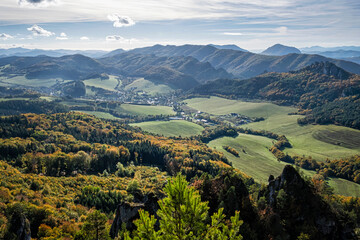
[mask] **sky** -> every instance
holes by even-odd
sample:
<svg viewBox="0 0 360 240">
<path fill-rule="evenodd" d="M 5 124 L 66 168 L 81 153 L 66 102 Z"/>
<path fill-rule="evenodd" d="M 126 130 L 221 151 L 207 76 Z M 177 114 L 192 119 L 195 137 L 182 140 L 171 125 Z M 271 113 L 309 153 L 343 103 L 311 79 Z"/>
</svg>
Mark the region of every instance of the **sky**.
<svg viewBox="0 0 360 240">
<path fill-rule="evenodd" d="M 174 45 L 191 44 L 235 44 L 244 49 L 253 50 L 265 49 L 277 43 L 300 48 L 314 46 L 334 47 L 339 46 L 360 46 L 360 0 L 226 0 L 84 0 L 0 0 L 0 48 L 20 47 L 50 49 L 92 49 L 111 50 L 119 48 L 129 49 L 157 44 L 170 44 Z"/>
</svg>

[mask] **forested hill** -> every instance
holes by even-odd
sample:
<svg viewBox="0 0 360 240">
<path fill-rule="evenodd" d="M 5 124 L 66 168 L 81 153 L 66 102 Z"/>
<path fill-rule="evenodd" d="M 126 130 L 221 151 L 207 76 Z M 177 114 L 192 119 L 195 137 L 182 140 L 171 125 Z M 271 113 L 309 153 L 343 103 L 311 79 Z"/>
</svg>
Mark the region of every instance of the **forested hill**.
<svg viewBox="0 0 360 240">
<path fill-rule="evenodd" d="M 359 129 L 360 127 L 360 76 L 346 71 L 329 62 L 320 62 L 297 71 L 285 73 L 268 73 L 252 78 L 245 80 L 238 80 L 224 79 L 211 82 L 190 91 L 193 93 L 203 95 L 221 95 L 233 98 L 262 99 L 272 101 L 278 104 L 287 105 L 295 105 L 304 110 L 313 110 L 302 123 L 308 122 L 327 123 L 334 123 Z"/>
<path fill-rule="evenodd" d="M 158 56 L 191 56 L 202 62 L 209 62 L 214 68 L 222 68 L 236 77 L 242 79 L 253 77 L 264 73 L 265 72 L 286 72 L 300 69 L 316 62 L 322 62 L 329 61 L 346 70 L 353 73 L 360 74 L 360 65 L 342 60 L 327 58 L 319 55 L 303 54 L 298 54 L 294 53 L 283 56 L 270 56 L 248 52 L 239 51 L 228 49 L 219 49 L 209 45 L 185 45 L 181 46 L 167 45 L 154 45 L 156 46 L 135 49 L 129 52 L 144 54 L 154 54 Z"/>
<path fill-rule="evenodd" d="M 28 79 L 49 79 L 61 78 L 65 80 L 83 80 L 96 76 L 110 74 L 119 75 L 127 77 L 143 77 L 156 83 L 168 84 L 172 87 L 182 89 L 188 89 L 205 82 L 221 78 L 230 78 L 234 77 L 223 69 L 219 68 L 215 69 L 210 63 L 205 62 L 201 62 L 194 58 L 189 56 L 160 57 L 153 55 L 146 55 L 130 53 L 127 52 L 99 59 L 90 58 L 79 54 L 60 57 L 36 56 L 38 57 L 12 57 L 0 58 L 0 76 L 11 78 L 15 76 L 24 76 Z"/>
<path fill-rule="evenodd" d="M 202 83 L 222 78 L 232 78 L 232 75 L 228 73 L 223 69 L 216 69 L 208 63 L 199 62 L 199 61 L 192 57 L 177 56 L 171 57 L 160 57 L 153 54 L 150 55 L 130 53 L 124 53 L 101 59 L 98 60 L 106 66 L 115 70 L 120 70 L 121 73 L 127 76 L 143 76 L 147 79 L 175 86 L 184 89 L 188 89 Z"/>
<path fill-rule="evenodd" d="M 136 228 L 131 222 L 139 217 L 138 209 L 145 209 L 152 214 L 159 213 L 160 201 L 169 188 L 170 176 L 180 173 L 191 182 L 191 188 L 198 190 L 196 194 L 207 204 L 196 226 L 214 223 L 224 229 L 235 221 L 230 217 L 237 213 L 243 222 L 237 230 L 245 239 L 274 239 L 279 236 L 284 236 L 288 239 L 296 239 L 300 236 L 310 239 L 355 239 L 354 230 L 360 221 L 360 199 L 332 195 L 325 182 L 318 178 L 306 181 L 290 166 L 286 167 L 281 175 L 275 179 L 271 176 L 267 187 L 255 183 L 251 178 L 232 168 L 223 154 L 194 139 L 184 138 L 169 138 L 146 134 L 135 128 L 113 121 L 102 120 L 85 114 L 70 112 L 44 115 L 30 114 L 4 117 L 0 117 L 0 239 L 100 239 L 121 238 L 125 227 L 135 236 L 141 233 L 141 227 Z M 175 201 L 186 213 L 181 221 L 187 224 L 192 224 L 192 219 L 186 217 L 193 207 L 186 208 L 185 201 Z M 188 187 L 185 181 L 177 194 L 181 198 L 192 199 L 194 195 L 186 195 L 184 189 Z M 222 211 L 225 215 L 220 214 L 222 225 L 207 217 Z M 157 220 L 153 219 L 144 227 L 150 231 Z M 185 235 L 193 239 L 193 232 L 185 231 Z M 205 205 L 198 200 L 195 207 Z M 158 214 L 156 218 L 165 216 Z"/>
</svg>

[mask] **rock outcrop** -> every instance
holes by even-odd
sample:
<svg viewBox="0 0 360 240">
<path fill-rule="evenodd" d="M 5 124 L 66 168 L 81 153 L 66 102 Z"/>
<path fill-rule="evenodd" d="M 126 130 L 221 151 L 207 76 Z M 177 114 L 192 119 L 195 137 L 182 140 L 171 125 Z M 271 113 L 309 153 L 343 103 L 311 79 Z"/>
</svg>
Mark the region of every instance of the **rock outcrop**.
<svg viewBox="0 0 360 240">
<path fill-rule="evenodd" d="M 262 192 L 260 192 L 259 197 L 265 196 L 268 206 L 263 217 L 264 223 L 272 237 L 278 237 L 292 239 L 296 239 L 302 233 L 310 235 L 312 239 L 354 239 L 354 235 L 352 231 L 352 226 L 347 226 L 346 220 L 332 209 L 314 190 L 300 175 L 291 165 L 286 165 L 281 175 L 276 178 L 270 176 L 268 187 Z"/>
<path fill-rule="evenodd" d="M 159 207 L 158 204 L 158 198 L 153 194 L 142 196 L 137 194 L 133 194 L 135 198 L 133 203 L 124 202 L 118 206 L 116 210 L 116 214 L 112 225 L 110 230 L 110 234 L 111 238 L 115 238 L 122 227 L 124 223 L 127 229 L 131 231 L 135 228 L 133 221 L 140 217 L 138 212 L 141 208 L 153 215 L 157 216 L 156 213 Z"/>
</svg>

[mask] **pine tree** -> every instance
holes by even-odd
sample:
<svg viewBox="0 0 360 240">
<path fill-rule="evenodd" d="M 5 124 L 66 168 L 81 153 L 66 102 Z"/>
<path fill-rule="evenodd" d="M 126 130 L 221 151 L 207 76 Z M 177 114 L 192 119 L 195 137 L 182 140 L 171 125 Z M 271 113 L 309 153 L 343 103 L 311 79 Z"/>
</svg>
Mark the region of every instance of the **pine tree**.
<svg viewBox="0 0 360 240">
<path fill-rule="evenodd" d="M 129 232 L 125 232 L 124 239 L 129 240 L 133 239 L 135 240 L 146 239 L 153 240 L 157 239 L 170 240 L 190 240 L 202 239 L 241 240 L 242 236 L 238 234 L 242 222 L 239 218 L 239 212 L 236 212 L 234 216 L 230 218 L 230 222 L 226 221 L 223 209 L 219 209 L 219 211 L 211 216 L 211 223 L 207 224 L 206 221 L 208 214 L 209 207 L 207 202 L 201 202 L 200 194 L 192 187 L 189 187 L 187 182 L 183 176 L 179 175 L 168 183 L 164 190 L 168 196 L 159 202 L 160 209 L 156 212 L 160 219 L 160 228 L 157 232 L 154 227 L 156 220 L 154 216 L 150 216 L 148 212 L 141 210 L 139 212 L 140 218 L 134 222 L 137 228 L 133 233 L 132 239 Z"/>
</svg>

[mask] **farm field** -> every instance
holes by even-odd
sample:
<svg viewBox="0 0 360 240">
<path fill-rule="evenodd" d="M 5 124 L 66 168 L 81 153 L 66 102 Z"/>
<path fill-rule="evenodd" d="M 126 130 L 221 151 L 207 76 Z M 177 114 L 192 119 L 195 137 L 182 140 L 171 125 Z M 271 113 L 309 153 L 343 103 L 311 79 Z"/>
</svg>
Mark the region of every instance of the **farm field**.
<svg viewBox="0 0 360 240">
<path fill-rule="evenodd" d="M 143 105 L 127 104 L 123 104 L 115 110 L 120 113 L 124 113 L 128 114 L 141 116 L 154 115 L 174 115 L 175 113 L 171 107 L 165 106 L 157 106 Z"/>
<path fill-rule="evenodd" d="M 109 113 L 97 111 L 86 111 L 80 110 L 82 111 L 76 111 L 78 112 L 82 112 L 87 114 L 92 115 L 99 118 L 113 120 L 117 120 L 121 118 L 118 118 Z"/>
<path fill-rule="evenodd" d="M 200 134 L 204 128 L 196 124 L 182 120 L 172 120 L 170 121 L 152 121 L 137 123 L 129 124 L 132 126 L 136 126 L 141 128 L 142 130 L 153 133 L 166 136 L 178 136 L 187 137 Z"/>
<path fill-rule="evenodd" d="M 10 78 L 4 77 L 0 77 L 0 81 L 11 84 L 20 85 L 30 87 L 50 87 L 57 83 L 57 79 L 28 79 L 24 76 L 17 76 L 15 77 Z M 61 80 L 62 83 L 65 83 L 70 81 L 72 80 Z"/>
<path fill-rule="evenodd" d="M 111 91 L 115 90 L 115 86 L 116 87 L 121 85 L 121 80 L 118 80 L 116 76 L 110 75 L 109 74 L 109 79 L 103 80 L 99 79 L 101 78 L 91 79 L 85 80 L 84 83 L 87 86 L 101 88 Z"/>
<path fill-rule="evenodd" d="M 124 88 L 126 91 L 134 89 L 135 90 L 139 91 L 143 91 L 150 95 L 162 94 L 166 94 L 174 91 L 174 89 L 167 85 L 161 84 L 156 84 L 151 81 L 147 80 L 143 78 L 139 78 Z"/>
<path fill-rule="evenodd" d="M 184 102 L 187 103 L 187 106 L 195 109 L 204 112 L 215 115 L 222 115 L 232 113 L 237 113 L 245 115 L 251 117 L 262 117 L 267 118 L 274 115 L 282 114 L 286 114 L 290 112 L 296 112 L 297 108 L 277 106 L 275 104 L 263 102 L 247 102 L 235 100 L 231 100 L 223 98 L 217 97 L 211 97 L 209 98 L 194 98 L 185 100 Z"/>
<path fill-rule="evenodd" d="M 228 137 L 224 137 L 213 140 L 208 145 L 211 147 L 216 149 L 221 152 L 232 162 L 234 167 L 253 177 L 255 180 L 261 183 L 267 183 L 270 174 L 276 176 L 280 175 L 286 163 L 282 162 L 278 162 L 276 158 L 272 155 L 268 149 L 272 144 L 273 140 L 265 137 L 244 134 L 240 134 L 236 138 Z M 332 178 L 328 180 L 329 185 L 334 188 L 335 193 L 347 196 L 356 196 L 360 197 L 360 185 L 353 182 L 337 178 Z M 239 157 L 237 157 L 223 149 L 224 145 L 227 145 L 235 149 L 239 152 Z M 305 175 L 312 176 L 315 172 L 302 169 L 301 170 Z"/>
<path fill-rule="evenodd" d="M 196 98 L 185 100 L 189 107 L 205 112 L 216 115 L 232 113 L 240 113 L 252 117 L 264 117 L 265 121 L 247 124 L 241 127 L 261 130 L 267 130 L 279 134 L 284 134 L 289 140 L 293 147 L 285 150 L 286 153 L 293 154 L 311 156 L 316 160 L 325 161 L 327 158 L 332 159 L 341 158 L 354 155 L 360 153 L 360 131 L 344 127 L 332 125 L 311 125 L 301 126 L 297 124 L 297 119 L 303 116 L 295 115 L 288 115 L 288 113 L 296 112 L 297 108 L 278 106 L 271 103 L 256 102 L 256 103 L 232 100 L 216 97 L 208 98 Z"/>
</svg>

